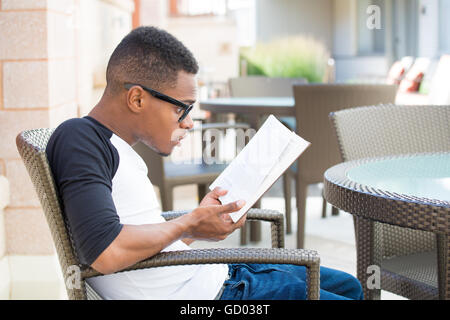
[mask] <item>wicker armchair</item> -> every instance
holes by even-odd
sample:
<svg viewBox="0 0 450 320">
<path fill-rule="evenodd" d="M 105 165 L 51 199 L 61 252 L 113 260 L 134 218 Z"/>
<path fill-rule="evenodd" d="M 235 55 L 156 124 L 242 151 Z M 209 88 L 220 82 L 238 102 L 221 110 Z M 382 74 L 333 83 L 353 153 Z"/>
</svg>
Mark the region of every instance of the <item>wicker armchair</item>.
<svg viewBox="0 0 450 320">
<path fill-rule="evenodd" d="M 48 162 L 45 151 L 48 140 L 52 133 L 53 129 L 35 129 L 20 133 L 16 139 L 16 144 L 37 192 L 39 198 L 50 229 L 59 260 L 60 265 L 64 278 L 69 299 L 101 299 L 100 295 L 91 288 L 85 280 L 91 277 L 102 275 L 90 267 L 80 263 L 73 245 L 70 229 L 63 216 L 54 181 Z M 275 211 L 256 209 L 251 209 L 248 214 L 248 219 L 262 220 L 272 222 L 272 248 L 201 249 L 168 252 L 164 252 L 142 261 L 122 271 L 126 271 L 140 269 L 163 266 L 195 264 L 233 263 L 287 263 L 305 266 L 307 270 L 307 293 L 308 299 L 319 299 L 319 273 L 320 259 L 317 252 L 310 250 L 284 249 L 283 215 Z M 187 212 L 164 212 L 165 219 L 171 219 Z M 78 285 L 73 285 L 73 270 L 77 270 L 78 267 L 80 271 Z"/>
<path fill-rule="evenodd" d="M 333 111 L 341 110 L 363 105 L 369 105 L 383 103 L 393 103 L 397 89 L 395 85 L 375 84 L 310 84 L 306 85 L 295 85 L 293 89 L 295 101 L 296 125 L 296 133 L 312 144 L 286 173 L 296 180 L 296 201 L 298 218 L 297 223 L 297 248 L 303 248 L 306 215 L 307 185 L 323 182 L 323 175 L 326 169 L 340 162 L 338 146 L 328 119 L 328 114 Z M 324 198 L 322 216 L 325 217 L 325 200 Z M 332 214 L 337 215 L 339 211 L 333 207 Z"/>
<path fill-rule="evenodd" d="M 357 254 L 357 278 L 364 284 L 367 280 L 367 266 L 378 264 L 381 268 L 381 289 L 412 299 L 434 299 L 445 297 L 445 273 L 449 274 L 449 257 L 444 250 L 438 250 L 443 242 L 442 235 L 437 236 L 433 233 L 374 222 L 366 219 L 354 217 Z M 402 106 L 389 104 L 341 110 L 330 114 L 330 118 L 335 128 L 343 162 L 363 158 L 416 153 L 450 151 L 450 106 Z M 369 299 L 380 299 L 380 290 L 369 290 L 364 287 L 365 297 Z M 438 268 L 438 261 L 442 262 L 443 268 Z M 411 216 L 410 219 L 422 219 L 417 216 Z"/>
</svg>

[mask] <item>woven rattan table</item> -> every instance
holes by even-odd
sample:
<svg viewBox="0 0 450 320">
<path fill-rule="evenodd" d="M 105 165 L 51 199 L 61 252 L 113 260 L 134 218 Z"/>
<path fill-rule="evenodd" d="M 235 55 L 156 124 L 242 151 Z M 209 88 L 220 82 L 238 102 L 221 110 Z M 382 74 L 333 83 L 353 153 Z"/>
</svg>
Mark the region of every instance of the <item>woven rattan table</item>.
<svg viewBox="0 0 450 320">
<path fill-rule="evenodd" d="M 341 163 L 328 169 L 324 175 L 324 196 L 329 203 L 359 218 L 368 222 L 366 230 L 355 230 L 362 237 L 373 237 L 373 230 L 369 229 L 370 222 L 374 221 L 402 227 L 432 232 L 436 234 L 437 244 L 438 291 L 440 299 L 450 299 L 450 244 L 449 240 L 450 228 L 450 153 L 441 153 L 415 154 L 391 157 L 363 159 Z M 358 259 L 358 277 L 362 283 L 366 293 L 368 292 L 364 282 L 368 280 L 367 267 L 374 261 L 368 261 L 372 257 L 364 254 L 363 250 L 373 250 L 373 241 L 368 241 L 369 245 L 364 248 L 357 243 Z M 361 261 L 360 257 L 365 257 L 366 261 Z"/>
</svg>

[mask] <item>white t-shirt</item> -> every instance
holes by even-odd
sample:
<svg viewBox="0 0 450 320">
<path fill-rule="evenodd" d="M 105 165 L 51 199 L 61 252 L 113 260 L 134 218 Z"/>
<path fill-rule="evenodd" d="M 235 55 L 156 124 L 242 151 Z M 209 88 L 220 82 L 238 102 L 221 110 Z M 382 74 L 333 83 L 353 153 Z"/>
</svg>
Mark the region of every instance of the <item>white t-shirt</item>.
<svg viewBox="0 0 450 320">
<path fill-rule="evenodd" d="M 195 265 L 160 267 L 124 272 L 87 279 L 87 282 L 105 299 L 214 299 L 222 286 L 228 273 L 228 266 L 223 264 L 215 264 L 213 265 Z M 129 144 L 113 133 L 110 140 L 118 152 L 120 161 L 116 172 L 112 180 L 112 197 L 121 223 L 134 225 L 160 223 L 165 221 L 161 214 L 161 210 L 153 186 L 147 176 L 147 167 L 142 159 Z M 162 251 L 187 250 L 191 248 L 182 241 L 176 241 Z"/>
</svg>

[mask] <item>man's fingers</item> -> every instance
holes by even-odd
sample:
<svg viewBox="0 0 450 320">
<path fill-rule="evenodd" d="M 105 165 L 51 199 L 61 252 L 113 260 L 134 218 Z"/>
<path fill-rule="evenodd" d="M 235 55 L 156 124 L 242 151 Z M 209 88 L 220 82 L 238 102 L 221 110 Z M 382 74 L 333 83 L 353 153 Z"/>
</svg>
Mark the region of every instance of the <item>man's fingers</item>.
<svg viewBox="0 0 450 320">
<path fill-rule="evenodd" d="M 218 197 L 223 196 L 228 192 L 226 189 L 223 189 L 219 187 L 216 187 L 212 190 Z"/>
<path fill-rule="evenodd" d="M 217 209 L 218 209 L 217 212 L 220 213 L 227 213 L 234 212 L 239 210 L 245 205 L 245 201 L 243 200 L 240 200 L 233 202 L 223 205 L 218 206 Z"/>
</svg>

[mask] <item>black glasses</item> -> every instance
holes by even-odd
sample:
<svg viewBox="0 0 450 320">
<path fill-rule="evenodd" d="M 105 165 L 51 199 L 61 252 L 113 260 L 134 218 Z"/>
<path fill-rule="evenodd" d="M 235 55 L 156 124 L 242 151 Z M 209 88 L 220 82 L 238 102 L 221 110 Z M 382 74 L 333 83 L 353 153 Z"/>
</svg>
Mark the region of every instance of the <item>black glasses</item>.
<svg viewBox="0 0 450 320">
<path fill-rule="evenodd" d="M 134 86 L 139 86 L 143 89 L 149 93 L 154 97 L 164 101 L 170 103 L 183 109 L 184 111 L 180 118 L 179 117 L 178 122 L 180 122 L 184 120 L 189 113 L 193 108 L 194 104 L 188 105 L 178 100 L 159 92 L 139 84 L 126 83 L 124 86 L 127 90 Z"/>
</svg>

